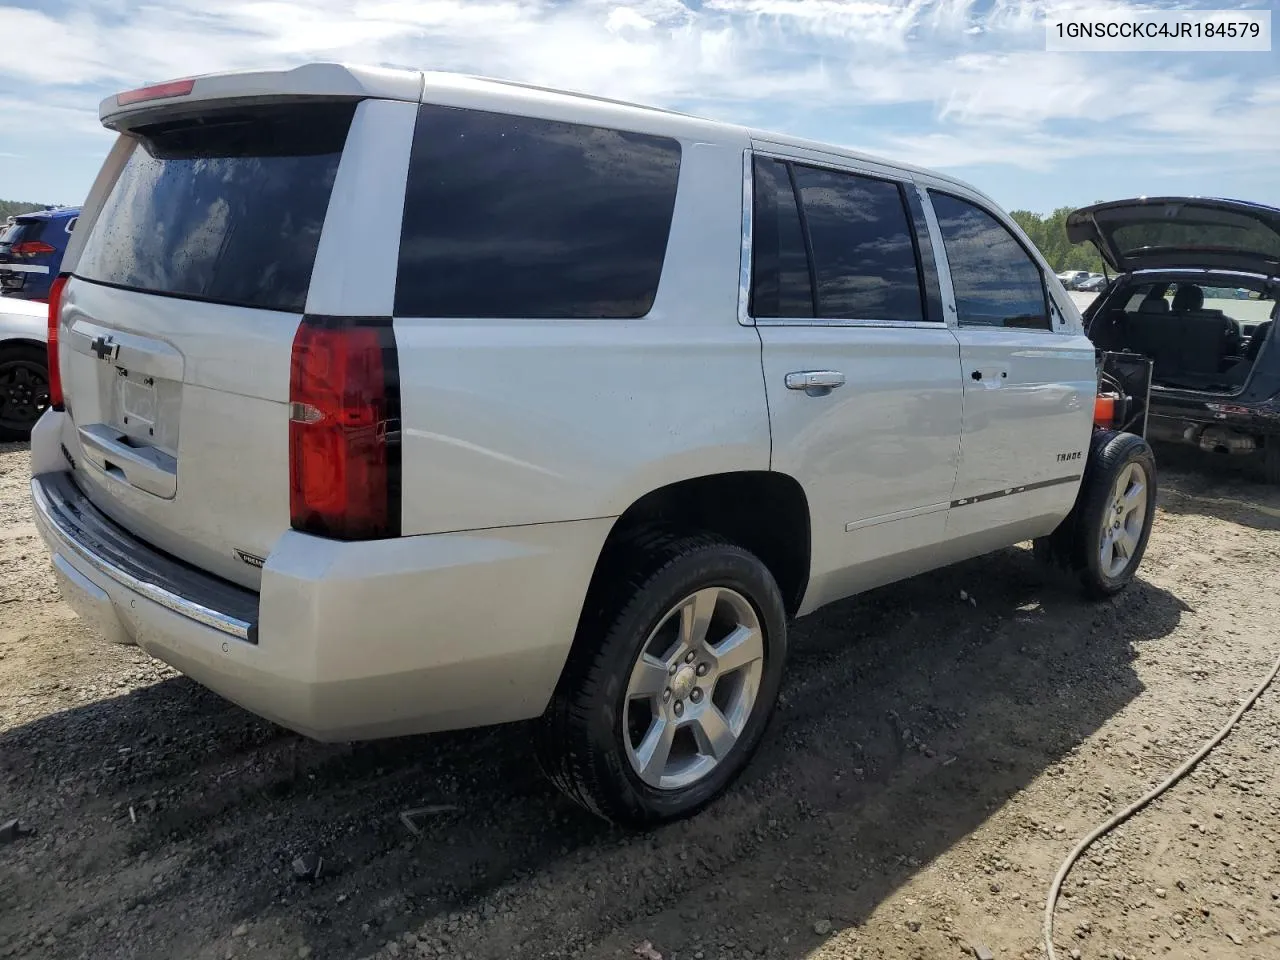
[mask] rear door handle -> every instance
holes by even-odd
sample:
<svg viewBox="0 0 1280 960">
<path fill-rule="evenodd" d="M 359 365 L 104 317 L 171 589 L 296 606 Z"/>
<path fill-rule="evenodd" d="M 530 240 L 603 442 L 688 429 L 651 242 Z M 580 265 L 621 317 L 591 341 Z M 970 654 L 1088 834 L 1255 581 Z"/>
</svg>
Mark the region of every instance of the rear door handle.
<svg viewBox="0 0 1280 960">
<path fill-rule="evenodd" d="M 789 372 L 785 378 L 786 387 L 791 390 L 801 390 L 815 394 L 824 394 L 837 387 L 844 385 L 846 381 L 845 375 L 839 371 L 827 370 Z"/>
</svg>

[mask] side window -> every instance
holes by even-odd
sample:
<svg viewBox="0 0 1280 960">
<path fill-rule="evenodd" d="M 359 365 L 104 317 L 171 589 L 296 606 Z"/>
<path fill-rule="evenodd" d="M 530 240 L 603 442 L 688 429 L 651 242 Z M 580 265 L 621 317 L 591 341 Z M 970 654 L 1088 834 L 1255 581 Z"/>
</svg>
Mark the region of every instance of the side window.
<svg viewBox="0 0 1280 960">
<path fill-rule="evenodd" d="M 1123 309 L 1125 312 L 1132 313 L 1139 311 L 1143 302 L 1153 293 L 1154 287 L 1150 284 L 1145 284 L 1134 288 L 1130 296 Z"/>
<path fill-rule="evenodd" d="M 954 289 L 958 321 L 961 325 L 1050 330 L 1051 326 L 1043 278 L 1037 264 L 1008 230 L 990 214 L 971 203 L 948 194 L 929 191 L 940 226 Z"/>
<path fill-rule="evenodd" d="M 916 247 L 899 184 L 864 176 L 793 164 L 795 183 L 801 202 L 802 217 L 810 239 L 816 286 L 817 316 L 826 318 L 923 321 L 924 313 Z"/>
<path fill-rule="evenodd" d="M 637 318 L 649 313 L 662 272 L 674 208 L 681 154 L 679 142 L 669 138 L 518 116 L 426 104 L 420 108 L 414 135 L 404 210 L 394 310 L 397 316 L 467 318 Z"/>
<path fill-rule="evenodd" d="M 753 240 L 751 311 L 752 316 L 771 318 L 810 318 L 814 316 L 812 284 L 801 221 L 787 164 L 780 161 L 758 157 L 754 159 Z"/>
</svg>

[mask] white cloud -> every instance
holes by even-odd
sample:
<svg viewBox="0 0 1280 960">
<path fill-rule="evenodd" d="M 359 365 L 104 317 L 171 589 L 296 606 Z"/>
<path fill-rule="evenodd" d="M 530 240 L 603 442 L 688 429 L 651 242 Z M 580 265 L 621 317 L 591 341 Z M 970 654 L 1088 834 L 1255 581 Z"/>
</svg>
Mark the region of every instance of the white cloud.
<svg viewBox="0 0 1280 960">
<path fill-rule="evenodd" d="M 769 126 L 797 127 L 927 165 L 950 167 L 997 163 L 1044 171 L 1075 158 L 1104 155 L 1193 162 L 1230 140 L 1233 163 L 1269 164 L 1280 139 L 1280 83 L 1263 73 L 1261 60 L 1200 65 L 1193 55 L 1171 60 L 1113 55 L 1044 53 L 1043 19 L 1046 9 L 1132 10 L 1135 6 L 1112 0 L 998 0 L 980 5 L 974 0 L 707 0 L 695 9 L 675 0 L 224 0 L 67 0 L 61 12 L 0 7 L 0 31 L 9 49 L 58 48 L 57 58 L 11 56 L 0 61 L 0 112 L 34 121 L 45 137 L 97 129 L 96 104 L 102 95 L 143 82 L 218 70 L 285 66 L 310 59 L 338 59 L 464 70 L 666 105 Z"/>
<path fill-rule="evenodd" d="M 605 29 L 612 33 L 616 33 L 629 29 L 648 30 L 653 28 L 654 22 L 631 8 L 625 7 L 615 7 L 609 14 L 605 21 Z"/>
</svg>

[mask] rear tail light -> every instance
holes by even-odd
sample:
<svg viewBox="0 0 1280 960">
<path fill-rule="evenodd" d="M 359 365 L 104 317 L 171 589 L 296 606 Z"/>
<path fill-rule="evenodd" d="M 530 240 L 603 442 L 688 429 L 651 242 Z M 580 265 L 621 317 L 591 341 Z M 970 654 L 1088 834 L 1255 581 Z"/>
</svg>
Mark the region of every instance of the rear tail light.
<svg viewBox="0 0 1280 960">
<path fill-rule="evenodd" d="M 362 540 L 399 536 L 400 521 L 399 400 L 398 363 L 391 324 L 336 318 L 304 318 L 295 336 L 291 361 L 289 438 L 291 523 L 295 530 L 342 540 Z"/>
<path fill-rule="evenodd" d="M 48 301 L 47 344 L 47 358 L 49 397 L 50 406 L 55 410 L 64 410 L 64 402 L 58 351 L 58 341 L 59 319 L 63 290 L 69 278 L 67 274 L 56 276 L 51 285 Z"/>
<path fill-rule="evenodd" d="M 147 86 L 118 94 L 116 100 L 118 107 L 151 100 L 170 98 L 189 95 L 194 87 L 195 79 L 181 79 Z"/>
<path fill-rule="evenodd" d="M 56 252 L 56 248 L 49 244 L 42 241 L 24 241 L 11 245 L 10 250 L 11 254 L 22 257 L 28 257 L 51 254 Z"/>
</svg>

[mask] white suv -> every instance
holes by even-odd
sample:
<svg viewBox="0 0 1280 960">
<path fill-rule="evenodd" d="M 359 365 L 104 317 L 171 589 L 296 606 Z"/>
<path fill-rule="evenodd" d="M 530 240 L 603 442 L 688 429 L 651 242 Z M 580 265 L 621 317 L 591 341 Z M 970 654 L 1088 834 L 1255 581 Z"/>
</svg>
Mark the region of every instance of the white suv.
<svg viewBox="0 0 1280 960">
<path fill-rule="evenodd" d="M 1154 509 L 1155 464 L 1140 436 L 1094 429 L 1097 363 L 1075 307 L 1020 230 L 985 196 L 952 179 L 817 144 L 617 102 L 462 76 L 317 64 L 288 71 L 227 74 L 166 83 L 105 100 L 101 120 L 120 135 L 90 193 L 51 301 L 51 407 L 34 429 L 32 498 L 65 598 L 108 639 L 139 646 L 249 710 L 325 741 L 373 738 L 536 718 L 544 767 L 578 802 L 615 821 L 651 822 L 689 814 L 721 792 L 759 743 L 783 677 L 788 618 L 869 588 L 1033 537 L 1101 594 L 1123 587 L 1138 566 Z"/>
</svg>

